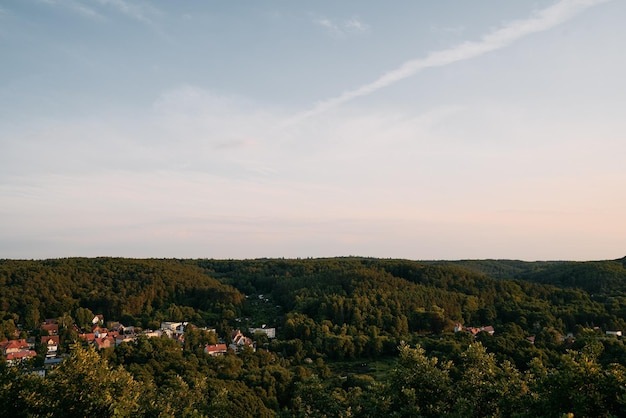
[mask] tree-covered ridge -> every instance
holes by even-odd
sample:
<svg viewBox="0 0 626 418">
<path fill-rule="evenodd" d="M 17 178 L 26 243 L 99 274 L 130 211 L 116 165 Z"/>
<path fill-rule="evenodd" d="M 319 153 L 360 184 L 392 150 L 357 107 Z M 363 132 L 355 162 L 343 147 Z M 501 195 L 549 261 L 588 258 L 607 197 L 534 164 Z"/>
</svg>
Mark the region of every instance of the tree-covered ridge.
<svg viewBox="0 0 626 418">
<path fill-rule="evenodd" d="M 551 284 L 564 287 L 573 287 L 582 289 L 590 293 L 602 295 L 622 295 L 626 294 L 626 257 L 618 260 L 579 262 L 569 262 L 549 267 L 541 271 L 525 273 L 519 276 L 525 280 L 545 284 Z"/>
<path fill-rule="evenodd" d="M 557 266 L 564 261 L 541 261 L 529 262 L 518 260 L 505 260 L 485 259 L 483 260 L 431 261 L 423 261 L 426 263 L 439 265 L 458 266 L 478 273 L 482 273 L 494 278 L 505 279 L 518 278 L 522 275 L 534 272 L 542 271 L 552 266 Z"/>
<path fill-rule="evenodd" d="M 188 320 L 202 325 L 227 327 L 238 316 L 247 312 L 244 294 L 267 294 L 278 307 L 272 320 L 288 334 L 307 340 L 312 331 L 310 326 L 292 326 L 293 322 L 315 323 L 314 329 L 323 325 L 335 334 L 356 336 L 373 335 L 388 337 L 394 343 L 412 333 L 440 332 L 451 329 L 456 321 L 468 325 L 502 325 L 513 321 L 529 334 L 545 327 L 552 327 L 564 333 L 573 330 L 577 325 L 602 327 L 606 329 L 626 329 L 626 305 L 620 285 L 626 275 L 623 260 L 587 263 L 545 263 L 538 267 L 536 263 L 489 261 L 489 265 L 513 265 L 521 272 L 518 278 L 498 279 L 456 263 L 451 264 L 351 257 L 343 258 L 291 260 L 273 259 L 249 260 L 147 260 L 104 258 L 76 258 L 36 261 L 0 260 L 0 310 L 6 320 L 32 327 L 44 317 L 74 316 L 83 308 L 127 324 L 147 326 L 165 320 Z M 599 284 L 604 296 L 585 291 Z"/>
<path fill-rule="evenodd" d="M 428 263 L 405 260 L 388 260 L 361 258 L 333 258 L 335 259 L 226 261 L 214 260 L 201 260 L 197 263 L 211 274 L 244 291 L 272 294 L 288 311 L 295 310 L 318 320 L 329 319 L 337 323 L 350 323 L 356 308 L 367 313 L 370 305 L 385 307 L 410 319 L 410 315 L 421 310 L 430 310 L 435 305 L 443 310 L 446 320 L 468 323 L 508 322 L 517 321 L 524 329 L 530 329 L 539 321 L 543 325 L 556 325 L 560 328 L 572 328 L 577 324 L 585 324 L 612 327 L 622 316 L 615 316 L 583 290 L 540 284 L 518 279 L 498 279 L 460 266 Z M 338 303 L 344 309 L 332 309 Z M 410 330 L 419 331 L 417 324 Z"/>
<path fill-rule="evenodd" d="M 18 315 L 23 325 L 32 327 L 43 318 L 59 317 L 65 314 L 75 315 L 79 308 L 84 308 L 96 313 L 102 313 L 108 318 L 129 323 L 140 322 L 142 318 L 159 321 L 165 318 L 179 320 L 183 317 L 201 322 L 216 322 L 221 318 L 224 310 L 232 310 L 243 302 L 243 295 L 234 288 L 202 273 L 199 268 L 176 260 L 145 260 L 110 258 L 70 258 L 54 260 L 32 261 L 0 260 L 0 311 Z M 180 315 L 180 319 L 171 317 Z"/>
<path fill-rule="evenodd" d="M 615 260 L 589 261 L 585 262 L 557 261 L 547 261 L 527 262 L 516 260 L 470 260 L 448 261 L 428 261 L 424 263 L 447 266 L 456 266 L 495 278 L 506 279 L 520 279 L 545 284 L 551 284 L 556 286 L 580 288 L 588 292 L 602 294 L 623 292 L 626 285 L 626 257 Z"/>
</svg>

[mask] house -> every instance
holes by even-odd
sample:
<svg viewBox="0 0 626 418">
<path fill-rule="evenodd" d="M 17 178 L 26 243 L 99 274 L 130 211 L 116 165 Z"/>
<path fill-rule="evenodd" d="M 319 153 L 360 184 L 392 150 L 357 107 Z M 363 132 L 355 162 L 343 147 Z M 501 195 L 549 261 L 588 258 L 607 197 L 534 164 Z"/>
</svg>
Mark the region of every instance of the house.
<svg viewBox="0 0 626 418">
<path fill-rule="evenodd" d="M 226 344 L 216 344 L 212 345 L 208 345 L 206 346 L 204 352 L 212 356 L 219 356 L 224 354 L 227 353 L 227 348 Z"/>
<path fill-rule="evenodd" d="M 252 347 L 253 351 L 255 351 L 254 343 L 251 338 L 246 337 L 242 334 L 240 330 L 233 330 L 231 333 L 231 343 L 229 347 L 236 351 L 240 351 L 243 347 L 248 346 Z"/>
<path fill-rule="evenodd" d="M 142 334 L 148 338 L 159 337 L 160 337 L 163 335 L 163 331 L 159 330 L 155 330 L 157 331 L 146 331 Z"/>
<path fill-rule="evenodd" d="M 97 316 L 96 314 L 92 320 L 92 324 L 94 325 L 99 324 L 103 324 L 104 322 L 104 317 L 102 314 L 98 314 Z"/>
<path fill-rule="evenodd" d="M 616 331 L 606 331 L 606 335 L 609 336 L 614 336 L 621 337 L 622 335 L 622 331 L 620 330 Z"/>
<path fill-rule="evenodd" d="M 175 329 L 179 327 L 184 323 L 180 322 L 176 322 L 166 321 L 161 323 L 160 329 L 164 331 L 168 330 L 172 331 L 177 330 Z"/>
<path fill-rule="evenodd" d="M 104 337 L 108 335 L 108 329 L 106 328 L 101 327 L 98 325 L 96 325 L 92 327 L 92 334 L 93 332 L 97 339 L 98 338 Z"/>
<path fill-rule="evenodd" d="M 24 339 L 20 339 L 18 340 L 12 340 L 4 341 L 0 342 L 0 349 L 5 357 L 8 365 L 11 366 L 19 362 L 36 356 L 38 354 L 33 350 L 31 348 L 28 342 Z"/>
<path fill-rule="evenodd" d="M 33 350 L 20 350 L 22 351 L 13 352 L 6 355 L 6 361 L 9 366 L 12 366 L 22 361 L 35 357 L 38 354 Z"/>
<path fill-rule="evenodd" d="M 258 332 L 264 333 L 269 339 L 277 338 L 276 337 L 276 329 L 274 328 L 266 328 L 265 324 L 263 324 L 261 328 L 249 328 L 249 333 L 253 335 Z"/>
<path fill-rule="evenodd" d="M 22 351 L 28 350 L 31 348 L 28 343 L 25 339 L 20 339 L 18 340 L 11 340 L 0 342 L 0 349 L 4 355 L 8 357 L 9 354 L 13 354 Z"/>
<path fill-rule="evenodd" d="M 53 336 L 58 334 L 59 329 L 59 325 L 55 323 L 49 323 L 43 322 L 45 323 L 41 324 L 40 329 L 48 334 Z"/>
<path fill-rule="evenodd" d="M 114 338 L 110 336 L 106 336 L 101 338 L 96 338 L 92 341 L 96 349 L 100 350 L 106 348 L 114 347 L 116 342 Z"/>
<path fill-rule="evenodd" d="M 188 324 L 188 322 L 162 322 L 161 325 L 160 330 L 166 334 L 171 338 L 176 338 L 184 333 L 185 328 Z"/>
<path fill-rule="evenodd" d="M 48 350 L 46 356 L 47 357 L 56 357 L 60 343 L 59 336 L 42 336 L 41 339 L 41 343 L 46 345 Z"/>
<path fill-rule="evenodd" d="M 132 342 L 136 341 L 137 338 L 134 336 L 126 334 L 121 334 L 114 337 L 115 339 L 115 346 L 117 346 L 125 342 Z"/>
<path fill-rule="evenodd" d="M 127 335 L 131 334 L 132 335 L 142 331 L 143 330 L 139 327 L 131 326 L 124 326 L 123 331 L 123 333 Z"/>
<path fill-rule="evenodd" d="M 496 332 L 495 331 L 493 327 L 494 326 L 485 326 L 480 328 L 480 332 L 486 332 L 490 335 L 492 335 Z"/>
<path fill-rule="evenodd" d="M 477 336 L 478 333 L 482 332 L 486 332 L 490 335 L 493 335 L 495 332 L 493 326 L 471 327 L 466 327 L 459 323 L 457 323 L 454 328 L 454 332 L 467 332 L 473 335 L 473 336 Z"/>
<path fill-rule="evenodd" d="M 125 326 L 118 322 L 111 322 L 108 324 L 108 328 L 112 331 L 116 331 L 120 333 L 124 333 Z"/>
</svg>

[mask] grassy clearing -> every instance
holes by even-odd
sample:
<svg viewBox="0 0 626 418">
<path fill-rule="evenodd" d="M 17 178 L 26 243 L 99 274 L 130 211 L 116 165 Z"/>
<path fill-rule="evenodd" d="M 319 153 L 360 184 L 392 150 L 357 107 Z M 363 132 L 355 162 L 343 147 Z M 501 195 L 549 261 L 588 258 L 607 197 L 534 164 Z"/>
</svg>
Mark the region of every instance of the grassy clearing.
<svg viewBox="0 0 626 418">
<path fill-rule="evenodd" d="M 375 359 L 365 359 L 349 361 L 338 361 L 326 363 L 334 375 L 346 376 L 351 375 L 369 375 L 377 381 L 382 381 L 386 379 L 389 373 L 396 366 L 397 357 L 389 356 L 391 357 L 383 357 Z"/>
</svg>

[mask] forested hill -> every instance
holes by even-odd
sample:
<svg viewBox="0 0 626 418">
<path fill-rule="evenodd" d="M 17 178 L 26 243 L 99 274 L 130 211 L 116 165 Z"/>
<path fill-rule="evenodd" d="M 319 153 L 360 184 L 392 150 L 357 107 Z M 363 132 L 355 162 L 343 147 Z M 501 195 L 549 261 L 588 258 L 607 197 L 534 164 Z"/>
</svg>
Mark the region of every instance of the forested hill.
<svg viewBox="0 0 626 418">
<path fill-rule="evenodd" d="M 184 317 L 202 322 L 218 321 L 226 310 L 234 310 L 242 301 L 244 297 L 239 291 L 205 274 L 195 265 L 176 260 L 146 260 L 111 258 L 68 258 L 38 261 L 0 260 L 0 311 L 9 314 L 16 314 L 26 328 L 35 326 L 42 318 L 54 318 L 67 314 L 77 317 L 86 310 L 103 314 L 110 320 L 122 320 L 131 325 L 142 320 L 146 322 L 175 316 L 178 320 Z"/>
<path fill-rule="evenodd" d="M 582 289 L 593 294 L 609 296 L 626 295 L 626 257 L 618 260 L 607 261 L 573 262 L 552 266 L 540 271 L 526 273 L 520 276 L 522 279 L 540 283 L 551 284 L 566 287 L 574 287 Z"/>
<path fill-rule="evenodd" d="M 542 271 L 553 266 L 557 267 L 568 262 L 558 261 L 543 261 L 529 262 L 518 260 L 508 260 L 487 259 L 483 260 L 464 260 L 450 261 L 446 260 L 434 261 L 423 261 L 424 263 L 449 266 L 458 266 L 478 273 L 482 273 L 494 278 L 507 279 L 518 278 L 521 276 Z"/>
<path fill-rule="evenodd" d="M 626 302 L 616 296 L 622 295 L 626 275 L 624 260 L 582 263 L 559 262 L 530 263 L 510 261 L 419 262 L 415 261 L 350 257 L 294 260 L 274 259 L 240 260 L 144 260 L 113 258 L 75 258 L 35 261 L 0 260 L 0 314 L 32 327 L 41 319 L 69 314 L 75 317 L 85 309 L 128 324 L 148 326 L 162 320 L 189 320 L 200 325 L 217 326 L 222 330 L 235 325 L 234 318 L 249 315 L 251 308 L 244 295 L 267 295 L 277 306 L 272 319 L 288 336 L 317 344 L 324 333 L 347 337 L 366 336 L 391 344 L 414 333 L 437 333 L 450 330 L 458 322 L 469 325 L 499 325 L 514 323 L 529 333 L 538 327 L 551 327 L 566 332 L 580 325 L 602 327 L 608 329 L 625 329 Z M 361 338 L 361 346 L 353 348 L 356 356 L 371 351 Z M 603 290 L 605 299 L 590 296 L 596 290 Z"/>
<path fill-rule="evenodd" d="M 520 279 L 532 282 L 555 285 L 555 286 L 579 288 L 594 294 L 615 296 L 626 291 L 626 257 L 615 260 L 592 261 L 584 262 L 552 261 L 527 262 L 515 260 L 476 260 L 442 261 L 426 262 L 447 266 L 458 266 L 496 278 L 513 279 Z"/>
<path fill-rule="evenodd" d="M 572 330 L 578 325 L 621 329 L 626 327 L 620 301 L 613 299 L 610 304 L 601 303 L 591 298 L 589 293 L 581 289 L 560 287 L 532 282 L 524 274 L 570 264 L 546 263 L 539 269 L 535 263 L 511 262 L 493 262 L 491 266 L 519 265 L 519 278 L 497 279 L 464 264 L 364 258 L 331 258 L 299 260 L 256 260 L 236 261 L 202 260 L 193 262 L 204 268 L 208 274 L 236 287 L 245 293 L 267 293 L 283 306 L 297 324 L 304 321 L 309 325 L 295 326 L 307 335 L 312 334 L 311 325 L 326 320 L 334 324 L 344 324 L 355 333 L 364 333 L 373 326 L 384 335 L 396 336 L 414 332 L 439 332 L 451 329 L 454 322 L 477 325 L 514 323 L 530 333 L 534 328 L 551 327 L 563 331 Z"/>
</svg>

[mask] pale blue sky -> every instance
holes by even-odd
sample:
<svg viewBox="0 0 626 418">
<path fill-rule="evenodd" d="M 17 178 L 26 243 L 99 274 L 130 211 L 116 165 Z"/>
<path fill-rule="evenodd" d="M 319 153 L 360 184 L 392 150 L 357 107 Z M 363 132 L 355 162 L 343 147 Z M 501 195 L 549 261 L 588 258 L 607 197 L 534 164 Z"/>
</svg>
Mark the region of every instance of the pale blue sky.
<svg viewBox="0 0 626 418">
<path fill-rule="evenodd" d="M 497 258 L 592 260 L 626 256 L 626 164 L 626 57 L 624 53 L 626 2 L 616 0 L 416 1 L 253 1 L 3 0 L 0 5 L 0 258 L 37 258 L 81 256 L 253 258 L 258 257 L 310 257 L 354 255 L 419 259 Z"/>
</svg>

